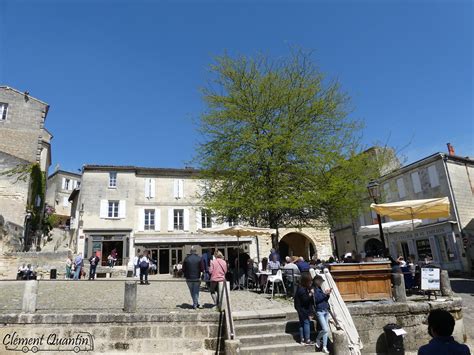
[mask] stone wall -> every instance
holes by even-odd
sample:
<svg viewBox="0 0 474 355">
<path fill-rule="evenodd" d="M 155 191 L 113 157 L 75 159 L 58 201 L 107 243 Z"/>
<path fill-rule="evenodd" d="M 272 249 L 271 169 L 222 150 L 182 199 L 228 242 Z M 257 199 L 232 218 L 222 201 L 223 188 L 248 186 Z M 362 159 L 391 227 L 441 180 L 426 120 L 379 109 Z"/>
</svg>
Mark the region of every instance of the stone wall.
<svg viewBox="0 0 474 355">
<path fill-rule="evenodd" d="M 378 302 L 354 303 L 348 304 L 348 307 L 360 336 L 364 345 L 363 355 L 373 353 L 382 354 L 386 352 L 386 345 L 383 331 L 383 327 L 391 322 L 400 325 L 407 333 L 404 339 L 405 350 L 410 351 L 415 351 L 422 345 L 428 343 L 431 338 L 427 332 L 427 328 L 426 321 L 428 313 L 433 309 L 442 308 L 447 310 L 454 316 L 456 323 L 454 334 L 453 334 L 457 341 L 462 342 L 466 341 L 462 313 L 462 302 L 461 298 L 455 298 L 449 301 L 441 302 L 434 301 L 430 302 L 420 301 L 421 302 L 391 303 L 382 304 Z"/>
<path fill-rule="evenodd" d="M 2 138 L 0 141 L 0 150 L 7 153 L 33 163 L 40 161 L 41 149 L 41 141 L 44 135 L 43 128 L 44 123 L 47 113 L 48 105 L 37 100 L 31 97 L 27 97 L 13 89 L 5 87 L 0 87 L 0 102 L 8 104 L 7 119 L 0 122 L 0 133 Z"/>
<path fill-rule="evenodd" d="M 221 343 L 219 333 L 219 313 L 204 313 L 190 312 L 186 313 L 169 312 L 154 314 L 68 314 L 0 315 L 0 321 L 3 325 L 0 329 L 0 338 L 3 342 L 0 346 L 0 353 L 6 349 L 5 339 L 11 339 L 10 335 L 16 332 L 17 337 L 36 339 L 44 335 L 44 341 L 38 346 L 39 350 L 60 350 L 65 348 L 46 344 L 46 340 L 53 334 L 59 338 L 76 337 L 78 332 L 86 332 L 92 334 L 94 347 L 94 353 L 102 353 L 155 354 L 159 353 L 188 354 L 214 354 Z"/>
<path fill-rule="evenodd" d="M 31 264 L 39 277 L 42 278 L 49 278 L 50 270 L 53 269 L 57 269 L 57 278 L 64 278 L 65 272 L 65 262 L 68 255 L 69 251 L 61 251 L 59 252 L 6 252 L 0 255 L 0 272 L 1 270 L 0 278 L 7 279 L 15 279 L 17 273 L 18 267 L 24 264 Z"/>
<path fill-rule="evenodd" d="M 0 175 L 0 213 L 4 218 L 6 222 L 11 222 L 18 225 L 23 225 L 28 201 L 29 189 L 29 176 L 26 181 L 20 180 L 15 176 Z M 15 157 L 11 155 L 0 151 L 0 173 L 11 170 L 21 164 L 27 164 L 27 161 Z"/>
</svg>

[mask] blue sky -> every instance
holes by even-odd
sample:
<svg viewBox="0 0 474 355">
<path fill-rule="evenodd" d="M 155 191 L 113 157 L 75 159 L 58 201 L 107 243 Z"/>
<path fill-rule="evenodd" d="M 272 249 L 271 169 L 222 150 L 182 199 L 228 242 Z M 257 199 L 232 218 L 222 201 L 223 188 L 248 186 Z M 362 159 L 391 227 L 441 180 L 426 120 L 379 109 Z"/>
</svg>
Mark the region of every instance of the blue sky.
<svg viewBox="0 0 474 355">
<path fill-rule="evenodd" d="M 277 57 L 287 54 L 291 45 L 314 51 L 314 61 L 329 78 L 337 79 L 352 98 L 353 116 L 366 122 L 363 134 L 364 143 L 385 142 L 398 148 L 411 161 L 438 151 L 445 151 L 447 141 L 455 146 L 457 154 L 474 156 L 473 99 L 473 9 L 471 1 L 252 1 L 82 1 L 0 0 L 0 83 L 15 87 L 49 103 L 51 107 L 46 126 L 53 134 L 53 164 L 59 163 L 62 169 L 76 170 L 86 163 L 181 167 L 192 158 L 197 138 L 196 121 L 204 108 L 200 91 L 210 77 L 208 67 L 215 56 L 223 53 L 252 55 L 261 52 Z"/>
</svg>

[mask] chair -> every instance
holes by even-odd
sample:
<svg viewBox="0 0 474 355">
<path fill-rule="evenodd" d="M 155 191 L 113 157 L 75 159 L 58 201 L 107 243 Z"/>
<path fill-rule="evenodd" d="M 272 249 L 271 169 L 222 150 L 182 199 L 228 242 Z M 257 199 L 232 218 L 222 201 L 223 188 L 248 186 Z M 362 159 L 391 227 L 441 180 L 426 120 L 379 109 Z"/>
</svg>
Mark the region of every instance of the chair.
<svg viewBox="0 0 474 355">
<path fill-rule="evenodd" d="M 265 293 L 266 293 L 268 288 L 268 284 L 271 283 L 272 289 L 272 296 L 271 298 L 273 299 L 275 287 L 275 284 L 280 284 L 284 287 L 283 288 L 285 295 L 287 294 L 286 288 L 284 282 L 283 283 L 282 271 L 280 270 L 278 270 L 276 274 L 277 275 L 270 275 L 268 276 L 266 285 L 265 289 Z"/>
</svg>

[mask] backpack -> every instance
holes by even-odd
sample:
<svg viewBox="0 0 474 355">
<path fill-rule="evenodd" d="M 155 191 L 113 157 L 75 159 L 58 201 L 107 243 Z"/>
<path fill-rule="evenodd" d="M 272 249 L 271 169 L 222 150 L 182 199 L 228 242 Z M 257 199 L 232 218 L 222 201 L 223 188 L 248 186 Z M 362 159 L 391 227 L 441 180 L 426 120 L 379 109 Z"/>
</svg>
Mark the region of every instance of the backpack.
<svg viewBox="0 0 474 355">
<path fill-rule="evenodd" d="M 149 266 L 149 262 L 145 259 L 141 260 L 139 263 L 139 267 L 142 268 L 148 268 Z"/>
</svg>

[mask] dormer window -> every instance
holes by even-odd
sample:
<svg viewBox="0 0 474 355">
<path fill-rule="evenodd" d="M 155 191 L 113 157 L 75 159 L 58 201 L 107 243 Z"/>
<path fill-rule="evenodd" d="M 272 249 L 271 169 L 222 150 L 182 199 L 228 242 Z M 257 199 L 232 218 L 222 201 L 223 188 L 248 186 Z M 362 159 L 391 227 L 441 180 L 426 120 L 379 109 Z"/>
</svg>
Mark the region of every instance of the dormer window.
<svg viewBox="0 0 474 355">
<path fill-rule="evenodd" d="M 0 103 L 0 121 L 5 121 L 7 117 L 8 105 L 7 103 Z"/>
</svg>

